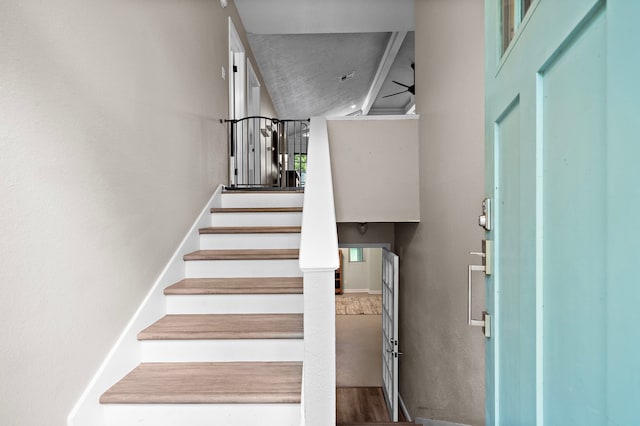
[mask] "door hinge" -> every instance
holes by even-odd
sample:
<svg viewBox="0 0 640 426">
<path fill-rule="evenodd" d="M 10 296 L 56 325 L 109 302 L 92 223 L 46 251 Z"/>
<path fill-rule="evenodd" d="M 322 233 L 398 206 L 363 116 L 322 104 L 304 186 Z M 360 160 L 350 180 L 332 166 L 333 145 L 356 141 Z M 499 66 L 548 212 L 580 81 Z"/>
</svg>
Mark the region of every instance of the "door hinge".
<svg viewBox="0 0 640 426">
<path fill-rule="evenodd" d="M 236 169 L 238 168 L 234 169 L 234 175 L 237 176 L 238 174 L 238 169 Z"/>
<path fill-rule="evenodd" d="M 233 71 L 234 73 L 238 72 L 238 68 L 237 65 L 233 65 Z"/>
</svg>

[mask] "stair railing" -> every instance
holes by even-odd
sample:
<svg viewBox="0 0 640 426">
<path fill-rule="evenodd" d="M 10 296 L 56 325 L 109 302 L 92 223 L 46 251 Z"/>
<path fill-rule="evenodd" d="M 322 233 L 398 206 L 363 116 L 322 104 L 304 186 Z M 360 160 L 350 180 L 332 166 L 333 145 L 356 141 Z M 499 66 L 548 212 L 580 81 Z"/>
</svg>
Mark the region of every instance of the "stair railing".
<svg viewBox="0 0 640 426">
<path fill-rule="evenodd" d="M 235 120 L 227 120 L 230 162 L 230 188 L 292 188 L 305 186 L 307 159 L 307 151 L 309 136 L 309 120 L 287 120 L 258 116 L 253 116 Z"/>
<path fill-rule="evenodd" d="M 303 209 L 299 264 L 303 272 L 304 290 L 304 340 L 303 405 L 302 422 L 303 426 L 324 426 L 335 425 L 336 412 L 335 397 L 336 376 L 335 361 L 335 270 L 339 267 L 337 230 L 336 226 L 328 135 L 326 119 L 313 117 L 310 124 L 309 152 Z"/>
</svg>

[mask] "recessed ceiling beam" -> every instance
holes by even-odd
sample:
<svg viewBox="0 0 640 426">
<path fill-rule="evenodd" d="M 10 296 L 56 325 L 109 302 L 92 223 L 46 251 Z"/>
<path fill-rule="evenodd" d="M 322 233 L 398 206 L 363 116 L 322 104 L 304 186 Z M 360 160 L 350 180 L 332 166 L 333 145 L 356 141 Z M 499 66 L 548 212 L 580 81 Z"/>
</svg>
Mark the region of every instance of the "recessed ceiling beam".
<svg viewBox="0 0 640 426">
<path fill-rule="evenodd" d="M 402 44 L 407 34 L 407 31 L 401 31 L 392 33 L 384 53 L 382 56 L 376 73 L 369 90 L 362 107 L 362 114 L 367 116 L 378 95 L 387 77 L 396 58 Z"/>
</svg>

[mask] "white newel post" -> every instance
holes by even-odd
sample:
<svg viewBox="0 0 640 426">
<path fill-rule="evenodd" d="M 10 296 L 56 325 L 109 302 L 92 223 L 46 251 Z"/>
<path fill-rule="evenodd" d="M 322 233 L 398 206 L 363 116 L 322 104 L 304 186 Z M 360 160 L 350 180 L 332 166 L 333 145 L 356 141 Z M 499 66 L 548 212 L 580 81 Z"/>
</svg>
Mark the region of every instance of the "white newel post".
<svg viewBox="0 0 640 426">
<path fill-rule="evenodd" d="M 302 425 L 307 426 L 324 426 L 335 425 L 336 408 L 335 325 L 335 270 L 339 267 L 337 235 L 327 129 L 325 118 L 311 118 L 302 226 L 300 252 L 300 266 L 304 276 L 304 343 L 303 414 Z"/>
<path fill-rule="evenodd" d="M 336 375 L 335 364 L 335 333 L 334 270 L 322 271 L 304 272 L 304 291 L 305 297 L 304 312 L 305 347 L 304 352 L 305 378 L 304 382 L 305 402 L 305 426 L 326 426 L 335 424 L 336 413 L 335 398 Z"/>
</svg>

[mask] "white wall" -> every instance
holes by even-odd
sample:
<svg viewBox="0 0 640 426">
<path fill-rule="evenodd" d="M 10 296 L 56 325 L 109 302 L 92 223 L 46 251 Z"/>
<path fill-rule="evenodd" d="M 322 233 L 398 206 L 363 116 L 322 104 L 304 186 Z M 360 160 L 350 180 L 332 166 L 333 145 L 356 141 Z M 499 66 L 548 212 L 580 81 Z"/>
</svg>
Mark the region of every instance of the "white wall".
<svg viewBox="0 0 640 426">
<path fill-rule="evenodd" d="M 404 354 L 400 361 L 400 391 L 412 416 L 473 425 L 484 425 L 484 338 L 480 330 L 466 325 L 466 296 L 467 264 L 478 261 L 467 253 L 480 250 L 483 233 L 476 224 L 484 194 L 484 53 L 483 2 L 475 0 L 421 0 L 416 3 L 416 113 L 420 114 L 420 224 L 397 224 L 395 243 L 400 258 L 400 349 Z"/>
<path fill-rule="evenodd" d="M 378 248 L 369 248 L 364 250 L 368 251 L 367 252 L 369 269 L 369 291 L 372 293 L 377 293 L 381 292 L 382 288 L 382 249 Z"/>
<path fill-rule="evenodd" d="M 412 222 L 420 220 L 419 199 L 418 147 L 418 119 L 414 116 L 387 117 L 379 116 L 375 118 L 365 117 L 332 118 L 327 120 L 329 136 L 336 214 L 336 221 L 341 222 Z"/>
<path fill-rule="evenodd" d="M 116 339 L 216 186 L 227 181 L 226 127 L 218 122 L 228 114 L 228 82 L 221 79 L 221 67 L 228 68 L 227 20 L 230 13 L 242 32 L 233 4 L 223 11 L 217 1 L 181 0 L 154 1 L 26 0 L 0 2 L 0 225 L 0 279 L 3 295 L 0 299 L 0 322 L 3 328 L 0 350 L 0 422 L 4 425 L 61 425 Z M 273 110 L 265 90 L 265 110 Z"/>
<path fill-rule="evenodd" d="M 381 248 L 363 248 L 363 252 L 364 262 L 349 262 L 349 248 L 341 248 L 343 259 L 343 267 L 342 271 L 343 289 L 345 293 L 356 292 L 378 293 L 381 291 L 382 265 Z"/>
</svg>

